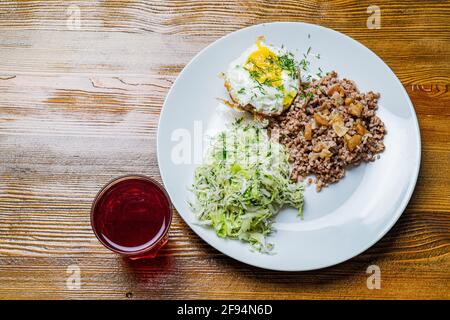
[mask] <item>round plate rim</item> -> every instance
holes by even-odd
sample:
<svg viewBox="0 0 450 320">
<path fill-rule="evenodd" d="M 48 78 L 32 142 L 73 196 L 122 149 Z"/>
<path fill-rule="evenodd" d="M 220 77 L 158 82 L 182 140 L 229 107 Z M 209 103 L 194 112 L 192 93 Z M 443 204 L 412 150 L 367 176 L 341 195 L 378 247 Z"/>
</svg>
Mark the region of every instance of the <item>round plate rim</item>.
<svg viewBox="0 0 450 320">
<path fill-rule="evenodd" d="M 190 222 L 186 219 L 177 211 L 179 215 L 192 231 L 210 246 L 227 256 L 245 264 L 267 270 L 293 272 L 291 271 L 308 271 L 326 268 L 345 262 L 359 255 L 367 250 L 374 245 L 385 236 L 398 220 L 406 208 L 413 194 L 419 174 L 421 162 L 421 139 L 420 128 L 414 107 L 403 85 L 391 68 L 376 54 L 371 50 L 355 39 L 345 34 L 330 28 L 324 27 L 319 25 L 302 22 L 271 22 L 253 25 L 234 31 L 223 36 L 209 44 L 196 54 L 185 66 L 178 75 L 168 92 L 165 98 L 158 122 L 156 148 L 157 146 L 157 158 L 159 171 L 165 188 L 170 197 L 172 197 L 170 190 L 166 189 L 165 174 L 161 171 L 160 146 L 160 130 L 161 124 L 165 115 L 166 105 L 168 99 L 184 71 L 205 52 L 216 43 L 226 38 L 231 37 L 238 33 L 249 29 L 273 25 L 306 25 L 313 28 L 321 29 L 326 32 L 329 32 L 352 41 L 387 67 L 396 81 L 402 89 L 402 93 L 405 98 L 412 113 L 412 119 L 414 123 L 417 145 L 416 163 L 414 168 L 413 177 L 410 181 L 409 185 L 401 204 L 397 208 L 390 220 L 379 234 L 363 248 L 357 251 L 350 256 L 331 263 L 325 263 L 309 268 L 275 268 L 262 266 L 232 255 L 218 248 L 213 244 L 209 242 L 191 226 Z"/>
</svg>

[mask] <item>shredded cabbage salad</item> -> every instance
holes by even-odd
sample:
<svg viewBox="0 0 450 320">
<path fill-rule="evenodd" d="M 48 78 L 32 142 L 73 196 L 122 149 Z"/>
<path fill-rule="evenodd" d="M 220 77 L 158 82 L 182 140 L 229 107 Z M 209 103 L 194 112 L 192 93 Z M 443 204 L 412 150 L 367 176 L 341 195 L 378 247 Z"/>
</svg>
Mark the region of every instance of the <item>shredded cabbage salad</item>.
<svg viewBox="0 0 450 320">
<path fill-rule="evenodd" d="M 265 129 L 255 124 L 238 119 L 226 130 L 214 137 L 203 164 L 196 169 L 191 190 L 196 200 L 190 203 L 192 210 L 202 224 L 210 225 L 219 237 L 237 239 L 250 243 L 255 250 L 266 252 L 270 251 L 274 245 L 266 242 L 266 236 L 272 232 L 272 219 L 283 205 L 288 205 L 297 208 L 301 217 L 303 202 L 303 183 L 292 183 L 290 179 L 290 168 L 287 151 L 281 144 L 270 140 Z"/>
</svg>

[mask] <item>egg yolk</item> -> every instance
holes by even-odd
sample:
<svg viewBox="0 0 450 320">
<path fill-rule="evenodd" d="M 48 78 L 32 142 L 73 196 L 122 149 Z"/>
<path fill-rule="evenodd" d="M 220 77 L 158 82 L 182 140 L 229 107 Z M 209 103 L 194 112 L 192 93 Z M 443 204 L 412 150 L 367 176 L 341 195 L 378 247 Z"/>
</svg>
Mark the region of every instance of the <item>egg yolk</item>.
<svg viewBox="0 0 450 320">
<path fill-rule="evenodd" d="M 286 93 L 285 91 L 285 95 L 283 99 L 283 105 L 285 106 L 290 105 L 293 101 L 297 94 L 298 93 L 294 90 L 292 90 Z"/>
<path fill-rule="evenodd" d="M 261 84 L 264 84 L 276 87 L 282 86 L 282 81 L 281 77 L 282 69 L 279 65 L 278 60 L 278 56 L 268 48 L 266 46 L 262 45 L 260 40 L 258 38 L 257 45 L 257 50 L 253 51 L 249 56 L 245 65 L 245 69 L 249 71 L 250 75 L 257 81 Z"/>
</svg>

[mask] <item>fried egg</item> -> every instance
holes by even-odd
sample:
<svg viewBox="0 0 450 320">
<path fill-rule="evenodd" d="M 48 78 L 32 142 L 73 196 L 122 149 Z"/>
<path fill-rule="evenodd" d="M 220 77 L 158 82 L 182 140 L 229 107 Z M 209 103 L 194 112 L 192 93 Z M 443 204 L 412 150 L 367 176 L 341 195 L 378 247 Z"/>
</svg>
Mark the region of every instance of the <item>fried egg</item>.
<svg viewBox="0 0 450 320">
<path fill-rule="evenodd" d="M 230 63 L 228 69 L 224 75 L 225 79 L 225 86 L 229 93 L 234 105 L 246 110 L 265 115 L 276 115 L 280 114 L 292 104 L 299 91 L 299 72 L 293 55 L 285 49 L 266 44 L 261 36 L 253 46 L 249 48 L 236 59 Z"/>
</svg>

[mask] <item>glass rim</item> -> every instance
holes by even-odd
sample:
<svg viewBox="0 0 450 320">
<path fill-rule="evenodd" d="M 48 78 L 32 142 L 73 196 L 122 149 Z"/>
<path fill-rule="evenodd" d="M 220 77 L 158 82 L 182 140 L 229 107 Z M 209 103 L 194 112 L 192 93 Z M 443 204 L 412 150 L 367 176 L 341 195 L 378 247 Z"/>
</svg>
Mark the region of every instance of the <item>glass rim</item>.
<svg viewBox="0 0 450 320">
<path fill-rule="evenodd" d="M 90 217 L 91 228 L 96 237 L 103 246 L 112 251 L 120 254 L 126 256 L 134 256 L 144 254 L 152 249 L 159 244 L 159 243 L 168 233 L 172 222 L 173 214 L 173 206 L 169 196 L 167 192 L 164 188 L 159 182 L 152 178 L 144 175 L 138 174 L 127 174 L 114 178 L 104 185 L 96 195 L 91 206 Z M 137 179 L 145 181 L 150 183 L 154 185 L 157 189 L 161 191 L 163 195 L 166 199 L 168 204 L 169 220 L 163 233 L 150 245 L 146 247 L 139 250 L 133 251 L 124 251 L 113 247 L 101 239 L 96 229 L 94 221 L 95 209 L 103 195 L 114 186 L 119 183 L 131 179 Z"/>
</svg>

